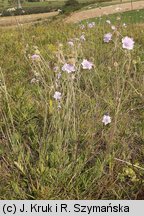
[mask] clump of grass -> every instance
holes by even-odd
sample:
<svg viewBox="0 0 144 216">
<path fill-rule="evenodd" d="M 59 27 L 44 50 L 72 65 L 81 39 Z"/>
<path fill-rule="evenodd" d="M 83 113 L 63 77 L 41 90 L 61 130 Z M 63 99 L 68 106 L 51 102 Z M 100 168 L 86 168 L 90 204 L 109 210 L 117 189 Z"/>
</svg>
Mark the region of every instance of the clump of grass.
<svg viewBox="0 0 144 216">
<path fill-rule="evenodd" d="M 141 29 L 137 25 L 134 32 L 132 27 L 122 28 L 119 20 L 118 29 L 114 34 L 114 43 L 104 44 L 103 39 L 104 34 L 112 30 L 107 24 L 100 24 L 90 29 L 86 26 L 82 31 L 79 26 L 67 25 L 56 21 L 47 25 L 39 25 L 31 27 L 20 27 L 14 30 L 2 30 L 0 37 L 0 62 L 1 66 L 0 83 L 0 113 L 1 117 L 0 126 L 0 156 L 1 160 L 0 169 L 0 199 L 137 199 L 143 196 L 144 157 L 142 111 L 143 110 L 142 97 L 143 85 L 141 81 L 143 74 L 143 48 L 144 42 Z M 135 41 L 135 49 L 129 52 L 122 49 L 120 35 L 133 37 Z M 75 65 L 76 71 L 72 73 L 63 72 L 62 68 L 65 63 Z M 81 64 L 84 58 L 94 63 L 91 70 L 83 70 Z M 110 114 L 112 122 L 106 126 L 101 122 L 105 112 Z M 53 98 L 56 91 L 60 92 L 62 97 L 59 101 Z M 84 33 L 86 41 L 79 40 Z M 69 40 L 73 42 L 74 46 L 68 45 Z"/>
</svg>

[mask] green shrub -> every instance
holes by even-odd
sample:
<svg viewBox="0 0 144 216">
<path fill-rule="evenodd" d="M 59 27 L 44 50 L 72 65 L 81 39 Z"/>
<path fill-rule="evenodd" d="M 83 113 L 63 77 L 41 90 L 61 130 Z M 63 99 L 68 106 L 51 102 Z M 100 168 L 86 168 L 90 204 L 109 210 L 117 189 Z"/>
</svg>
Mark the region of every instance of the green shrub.
<svg viewBox="0 0 144 216">
<path fill-rule="evenodd" d="M 12 13 L 6 10 L 3 10 L 2 15 L 3 16 L 19 15 L 26 14 L 34 14 L 43 13 L 50 12 L 58 10 L 48 6 L 44 7 L 40 6 L 42 7 L 23 7 L 23 9 L 17 9 L 13 12 Z"/>
<path fill-rule="evenodd" d="M 65 4 L 65 6 L 74 6 L 79 5 L 79 2 L 76 0 L 67 0 Z"/>
</svg>

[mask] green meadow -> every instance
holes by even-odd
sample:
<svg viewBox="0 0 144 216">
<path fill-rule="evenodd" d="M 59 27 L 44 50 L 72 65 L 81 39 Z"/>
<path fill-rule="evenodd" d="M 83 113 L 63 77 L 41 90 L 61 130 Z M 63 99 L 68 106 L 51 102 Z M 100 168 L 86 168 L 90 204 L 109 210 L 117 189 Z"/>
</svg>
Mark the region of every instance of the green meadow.
<svg viewBox="0 0 144 216">
<path fill-rule="evenodd" d="M 42 24 L 27 26 L 20 25 L 14 28 L 0 28 L 0 35 L 0 199 L 144 199 L 144 156 L 143 87 L 144 57 L 144 36 L 143 11 L 133 12 L 95 19 L 96 25 L 89 29 L 87 22 L 76 24 L 66 24 L 60 19 L 53 19 Z M 127 36 L 134 39 L 134 47 L 130 50 L 123 48 L 121 40 Z M 74 67 L 75 71 L 71 72 L 63 71 L 63 67 L 66 63 Z M 92 68 L 86 70 L 82 64 L 85 59 L 92 63 Z M 112 32 L 112 39 L 106 44 L 103 39 L 105 34 Z M 103 121 L 104 116 L 109 116 L 110 120 L 107 125 Z M 61 93 L 61 97 L 55 98 L 55 92 Z M 105 23 L 107 19 L 111 21 L 112 25 Z M 116 30 L 110 28 L 114 23 Z M 131 15 L 131 22 L 127 21 Z M 83 34 L 85 40 L 81 39 Z M 122 18 L 117 19 L 118 15 Z"/>
<path fill-rule="evenodd" d="M 136 11 L 134 10 L 121 13 L 114 14 L 110 15 L 105 15 L 101 17 L 95 18 L 90 19 L 89 21 L 94 21 L 99 25 L 103 25 L 106 21 L 110 19 L 111 21 L 114 25 L 117 24 L 117 20 L 120 16 L 121 22 L 121 23 L 125 23 L 130 24 L 135 26 L 135 24 L 143 24 L 144 22 L 144 9 L 141 9 Z M 84 21 L 81 23 L 86 23 L 87 21 L 88 20 Z"/>
</svg>

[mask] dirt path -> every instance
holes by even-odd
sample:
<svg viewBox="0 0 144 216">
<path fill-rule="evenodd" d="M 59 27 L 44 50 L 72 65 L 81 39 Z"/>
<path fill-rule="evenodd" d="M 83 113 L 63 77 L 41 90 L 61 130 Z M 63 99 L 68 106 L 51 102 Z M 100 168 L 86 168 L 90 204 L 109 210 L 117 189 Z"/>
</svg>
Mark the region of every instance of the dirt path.
<svg viewBox="0 0 144 216">
<path fill-rule="evenodd" d="M 134 10 L 143 9 L 144 7 L 144 1 L 140 1 L 136 2 L 133 2 L 131 6 L 131 3 L 126 3 L 114 5 L 108 6 L 105 7 L 92 9 L 78 12 L 74 12 L 72 15 L 65 19 L 66 23 L 76 23 L 82 20 L 98 17 L 104 15 L 112 14 L 120 12 L 129 11 L 132 9 Z"/>
<path fill-rule="evenodd" d="M 17 16 L 5 17 L 0 17 L 0 24 L 1 28 L 3 26 L 14 26 L 20 24 L 28 23 L 32 23 L 36 21 L 38 21 L 42 19 L 43 19 L 43 20 L 48 18 L 54 16 L 58 15 L 58 12 L 51 12 L 47 13 L 36 14 L 28 15 Z"/>
</svg>

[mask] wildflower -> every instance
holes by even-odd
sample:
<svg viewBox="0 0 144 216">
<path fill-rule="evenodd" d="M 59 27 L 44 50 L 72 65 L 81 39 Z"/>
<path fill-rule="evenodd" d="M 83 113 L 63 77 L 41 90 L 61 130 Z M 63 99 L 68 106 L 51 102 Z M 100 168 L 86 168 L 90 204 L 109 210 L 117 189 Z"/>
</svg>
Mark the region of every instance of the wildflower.
<svg viewBox="0 0 144 216">
<path fill-rule="evenodd" d="M 8 12 L 12 12 L 16 11 L 16 8 L 8 8 L 7 10 Z"/>
<path fill-rule="evenodd" d="M 63 11 L 60 9 L 56 10 L 60 13 Z"/>
<path fill-rule="evenodd" d="M 133 38 L 127 37 L 127 36 L 123 38 L 122 41 L 122 46 L 124 49 L 131 50 L 133 49 L 134 45 L 135 42 L 134 42 Z"/>
<path fill-rule="evenodd" d="M 116 30 L 116 28 L 113 24 L 111 27 L 112 30 Z"/>
<path fill-rule="evenodd" d="M 111 122 L 111 117 L 107 114 L 106 114 L 103 116 L 102 123 L 104 123 L 104 125 L 110 124 Z"/>
<path fill-rule="evenodd" d="M 104 42 L 108 43 L 108 42 L 112 40 L 112 34 L 110 33 L 108 33 L 104 35 Z"/>
<path fill-rule="evenodd" d="M 111 21 L 110 20 L 106 20 L 106 23 L 111 24 Z"/>
<path fill-rule="evenodd" d="M 85 59 L 84 59 L 82 63 L 81 64 L 83 68 L 84 69 L 88 69 L 88 70 L 92 69 L 93 65 L 93 63 Z"/>
<path fill-rule="evenodd" d="M 69 41 L 68 44 L 69 45 L 72 47 L 74 46 L 74 43 L 71 41 Z"/>
<path fill-rule="evenodd" d="M 56 91 L 53 97 L 55 98 L 53 99 L 60 100 L 61 100 L 61 96 L 62 97 L 60 92 Z"/>
<path fill-rule="evenodd" d="M 85 40 L 85 35 L 83 35 L 85 34 L 81 35 L 80 40 L 85 41 L 86 39 Z"/>
<path fill-rule="evenodd" d="M 92 23 L 88 23 L 88 27 L 91 28 L 93 28 L 95 26 L 95 22 L 90 22 Z"/>
<path fill-rule="evenodd" d="M 68 73 L 75 72 L 75 66 L 74 65 L 65 63 L 63 67 L 62 66 L 62 71 L 64 71 Z"/>
<path fill-rule="evenodd" d="M 39 60 L 40 58 L 41 57 L 37 54 L 35 54 L 31 56 L 32 60 Z"/>
</svg>

